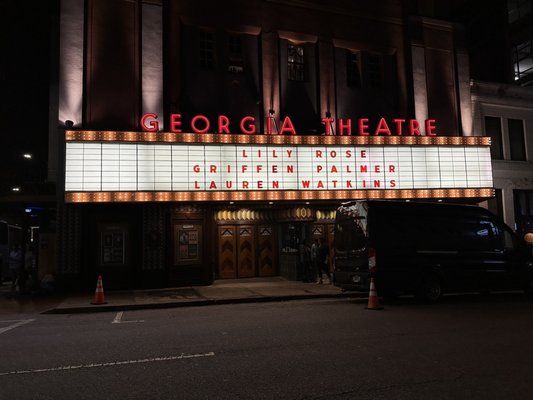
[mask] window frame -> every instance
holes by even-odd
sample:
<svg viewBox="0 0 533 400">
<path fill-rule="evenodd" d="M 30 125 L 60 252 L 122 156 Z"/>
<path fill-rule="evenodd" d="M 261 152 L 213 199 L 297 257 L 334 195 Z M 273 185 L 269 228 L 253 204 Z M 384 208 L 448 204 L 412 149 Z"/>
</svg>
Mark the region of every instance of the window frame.
<svg viewBox="0 0 533 400">
<path fill-rule="evenodd" d="M 507 19 L 509 24 L 512 24 L 518 21 L 531 12 L 531 5 L 530 0 L 506 0 L 507 12 Z"/>
<path fill-rule="evenodd" d="M 485 134 L 491 137 L 492 144 L 490 147 L 491 159 L 496 160 L 504 160 L 504 146 L 502 121 L 502 117 L 498 117 L 489 115 L 484 115 L 484 128 Z M 491 119 L 495 121 L 498 120 L 499 131 L 497 132 L 497 136 L 492 134 L 492 132 L 489 132 L 488 128 L 487 119 Z M 499 146 L 495 146 L 496 143 Z"/>
<path fill-rule="evenodd" d="M 507 118 L 507 124 L 509 140 L 509 156 L 510 160 L 517 161 L 527 161 L 526 142 L 525 137 L 525 133 L 524 120 L 520 119 L 511 118 Z M 519 131 L 511 127 L 512 123 L 516 127 L 520 127 Z"/>
<path fill-rule="evenodd" d="M 306 82 L 306 70 L 305 55 L 306 53 L 304 45 L 299 45 L 294 43 L 288 42 L 287 45 L 287 80 L 295 82 Z M 301 50 L 301 54 L 297 54 L 300 52 L 297 50 Z"/>
<path fill-rule="evenodd" d="M 356 50 L 345 49 L 346 65 L 346 83 L 348 87 L 355 88 L 362 88 L 361 65 L 361 52 Z"/>
<path fill-rule="evenodd" d="M 240 74 L 244 72 L 244 60 L 243 41 L 241 35 L 234 34 L 230 34 L 227 39 L 227 59 L 228 63 L 227 68 L 228 72 L 236 74 Z"/>
<path fill-rule="evenodd" d="M 513 62 L 514 80 L 517 81 L 521 80 L 528 76 L 533 76 L 533 38 L 532 38 L 513 46 L 512 50 L 513 54 Z M 531 65 L 530 66 L 522 70 L 521 67 L 527 59 Z"/>
<path fill-rule="evenodd" d="M 216 37 L 215 32 L 206 29 L 198 30 L 198 64 L 200 68 L 211 70 L 215 69 L 216 61 Z M 212 44 L 208 47 L 207 44 Z"/>
<path fill-rule="evenodd" d="M 384 59 L 382 54 L 374 53 L 367 53 L 364 59 L 366 73 L 363 78 L 367 83 L 369 88 L 376 89 L 380 89 L 384 87 Z"/>
</svg>

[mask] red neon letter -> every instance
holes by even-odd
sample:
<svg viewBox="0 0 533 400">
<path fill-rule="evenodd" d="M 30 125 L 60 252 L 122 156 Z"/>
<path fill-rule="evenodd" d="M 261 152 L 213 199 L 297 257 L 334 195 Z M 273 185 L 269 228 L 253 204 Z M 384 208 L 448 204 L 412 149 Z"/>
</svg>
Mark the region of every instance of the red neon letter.
<svg viewBox="0 0 533 400">
<path fill-rule="evenodd" d="M 223 133 L 228 134 L 230 133 L 229 128 L 229 120 L 227 116 L 221 115 L 218 118 L 218 133 L 221 134 Z"/>
<path fill-rule="evenodd" d="M 405 119 L 392 119 L 393 123 L 396 124 L 396 135 L 401 136 L 402 134 L 402 125 L 405 121 Z"/>
<path fill-rule="evenodd" d="M 391 132 L 384 118 L 381 118 L 378 124 L 378 126 L 375 132 L 375 136 L 377 136 L 381 133 L 386 133 L 389 137 L 391 134 Z"/>
<path fill-rule="evenodd" d="M 159 130 L 159 125 L 157 121 L 157 115 L 153 113 L 148 113 L 143 115 L 140 121 L 141 126 L 144 131 L 153 132 L 155 132 Z M 146 123 L 149 118 L 148 126 L 147 127 Z"/>
<path fill-rule="evenodd" d="M 420 136 L 419 124 L 417 120 L 409 120 L 409 135 L 414 136 Z"/>
<path fill-rule="evenodd" d="M 425 125 L 426 135 L 429 136 L 437 136 L 435 132 L 436 127 L 435 124 L 436 121 L 433 119 L 427 119 L 429 120 L 425 120 Z"/>
<path fill-rule="evenodd" d="M 325 127 L 325 135 L 332 135 L 331 128 L 331 123 L 333 123 L 334 119 L 332 118 L 322 118 L 322 122 L 324 123 Z"/>
<path fill-rule="evenodd" d="M 346 135 L 351 136 L 351 119 L 347 119 L 345 124 L 343 119 L 339 119 L 338 122 L 338 129 L 339 135 L 344 135 L 344 131 L 346 128 L 347 132 Z"/>
<path fill-rule="evenodd" d="M 251 116 L 246 116 L 241 120 L 240 124 L 240 128 L 243 133 L 248 134 L 256 134 L 255 118 Z M 249 122 L 249 125 L 245 125 L 246 122 Z"/>
<path fill-rule="evenodd" d="M 193 132 L 198 133 L 205 133 L 209 131 L 210 125 L 208 118 L 202 115 L 196 115 L 191 121 L 191 125 Z M 199 129 L 196 127 L 196 123 L 198 120 L 202 120 L 205 124 L 205 125 L 204 129 Z"/>
<path fill-rule="evenodd" d="M 368 119 L 366 118 L 361 118 L 363 119 L 359 119 L 359 135 L 363 136 L 367 136 L 369 135 L 368 128 Z"/>
<path fill-rule="evenodd" d="M 183 131 L 180 128 L 182 124 L 181 119 L 181 114 L 171 114 L 170 117 L 170 131 L 174 133 L 179 133 Z"/>
<path fill-rule="evenodd" d="M 296 135 L 296 132 L 293 124 L 289 117 L 287 115 L 283 121 L 279 134 L 284 134 L 285 130 L 293 135 Z"/>
<path fill-rule="evenodd" d="M 267 125 L 266 130 L 267 128 L 267 133 L 268 135 L 272 134 L 272 124 L 274 120 L 274 117 L 270 116 L 268 116 L 267 119 Z"/>
</svg>

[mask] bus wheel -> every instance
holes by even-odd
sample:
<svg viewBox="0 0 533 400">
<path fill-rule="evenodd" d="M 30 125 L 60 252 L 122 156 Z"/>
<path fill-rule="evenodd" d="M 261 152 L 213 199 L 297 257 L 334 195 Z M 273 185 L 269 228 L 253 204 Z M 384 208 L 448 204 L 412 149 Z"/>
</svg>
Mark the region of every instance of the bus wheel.
<svg viewBox="0 0 533 400">
<path fill-rule="evenodd" d="M 442 294 L 442 288 L 440 280 L 436 275 L 430 275 L 424 279 L 420 285 L 417 290 L 416 297 L 420 300 L 431 303 L 435 303 L 441 298 Z"/>
</svg>

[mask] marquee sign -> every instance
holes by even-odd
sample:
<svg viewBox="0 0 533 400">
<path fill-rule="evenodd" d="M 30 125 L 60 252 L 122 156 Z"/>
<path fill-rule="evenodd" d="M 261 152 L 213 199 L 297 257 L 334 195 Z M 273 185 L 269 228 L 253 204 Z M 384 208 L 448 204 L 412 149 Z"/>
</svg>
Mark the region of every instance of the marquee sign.
<svg viewBox="0 0 533 400">
<path fill-rule="evenodd" d="M 421 124 L 417 119 L 408 119 L 396 118 L 389 121 L 382 117 L 374 128 L 370 127 L 371 121 L 367 118 L 360 118 L 356 120 L 349 118 L 341 118 L 337 120 L 330 117 L 320 119 L 325 129 L 325 135 L 334 135 L 332 126 L 336 126 L 338 135 L 378 136 L 382 135 L 389 136 L 421 136 L 423 129 L 426 136 L 436 136 L 436 119 L 427 119 Z M 191 128 L 194 133 L 206 133 L 214 130 L 219 134 L 230 134 L 230 119 L 224 115 L 217 116 L 216 121 L 213 125 L 209 118 L 200 114 L 192 117 L 190 121 Z M 290 117 L 286 115 L 281 121 L 281 126 L 277 129 L 273 116 L 267 116 L 265 135 L 277 134 L 281 135 L 288 134 L 296 135 L 297 131 Z M 146 132 L 158 132 L 160 127 L 157 114 L 148 113 L 143 115 L 140 121 L 141 128 Z M 244 116 L 239 122 L 240 134 L 251 135 L 258 133 L 255 118 L 251 116 Z M 182 114 L 170 114 L 170 133 L 182 133 Z"/>
<path fill-rule="evenodd" d="M 65 166 L 65 189 L 67 202 L 127 201 L 188 201 L 348 199 L 361 198 L 460 197 L 492 197 L 492 172 L 488 138 L 436 137 L 321 137 L 270 136 L 171 134 L 132 132 L 80 132 L 68 131 L 67 136 Z"/>
</svg>

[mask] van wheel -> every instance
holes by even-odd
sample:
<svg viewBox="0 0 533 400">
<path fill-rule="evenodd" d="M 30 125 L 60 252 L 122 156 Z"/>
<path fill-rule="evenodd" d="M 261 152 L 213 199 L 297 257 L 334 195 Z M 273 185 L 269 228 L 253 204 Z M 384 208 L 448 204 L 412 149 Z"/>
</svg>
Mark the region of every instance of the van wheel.
<svg viewBox="0 0 533 400">
<path fill-rule="evenodd" d="M 420 300 L 427 302 L 434 303 L 438 301 L 442 295 L 442 288 L 440 280 L 437 276 L 433 275 L 426 277 L 417 290 L 416 297 Z"/>
</svg>

